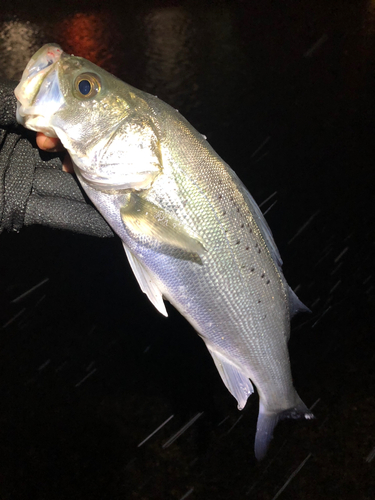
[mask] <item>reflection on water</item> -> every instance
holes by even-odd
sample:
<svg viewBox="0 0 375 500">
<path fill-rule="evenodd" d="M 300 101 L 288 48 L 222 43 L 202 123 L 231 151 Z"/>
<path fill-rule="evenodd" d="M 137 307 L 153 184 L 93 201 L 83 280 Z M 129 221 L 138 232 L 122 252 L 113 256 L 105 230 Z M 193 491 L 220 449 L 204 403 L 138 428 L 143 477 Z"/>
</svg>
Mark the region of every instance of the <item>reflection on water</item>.
<svg viewBox="0 0 375 500">
<path fill-rule="evenodd" d="M 365 28 L 366 34 L 374 34 L 375 30 L 375 0 L 369 0 L 366 9 L 365 16 Z"/>
<path fill-rule="evenodd" d="M 158 86 L 173 87 L 180 86 L 185 80 L 189 80 L 194 73 L 195 61 L 192 60 L 192 52 L 191 48 L 194 38 L 194 25 L 191 17 L 187 11 L 182 7 L 172 7 L 161 9 L 155 9 L 146 14 L 143 20 L 145 29 L 147 42 L 146 53 L 146 64 L 145 75 L 146 81 L 151 81 Z"/>
<path fill-rule="evenodd" d="M 232 5 L 223 4 L 219 7 L 214 5 L 197 12 L 186 6 L 173 6 L 153 8 L 144 12 L 140 17 L 140 28 L 144 35 L 142 59 L 143 65 L 142 78 L 139 85 L 142 89 L 153 93 L 187 113 L 205 106 L 206 110 L 212 106 L 209 112 L 214 114 L 212 121 L 223 120 L 227 114 L 237 104 L 238 91 L 232 92 L 233 83 L 241 79 L 247 88 L 242 69 L 244 65 L 238 62 L 244 58 L 238 34 L 235 29 L 236 17 Z M 223 88 L 225 88 L 225 101 L 223 101 Z"/>
<path fill-rule="evenodd" d="M 42 45 L 43 35 L 41 28 L 37 25 L 29 22 L 22 22 L 18 20 L 11 20 L 0 24 L 0 76 L 14 80 L 19 80 L 26 65 L 32 54 Z"/>
<path fill-rule="evenodd" d="M 243 59 L 242 50 L 235 28 L 235 18 L 233 8 L 226 5 L 219 8 L 213 7 L 197 13 L 188 6 L 163 6 L 144 8 L 131 15 L 119 10 L 94 9 L 78 12 L 55 12 L 51 18 L 41 17 L 26 21 L 15 18 L 0 24 L 0 75 L 18 80 L 29 58 L 45 43 L 59 43 L 65 51 L 88 59 L 130 83 L 157 95 L 187 113 L 193 108 L 199 110 L 204 102 L 207 107 L 212 106 L 213 122 L 226 116 L 233 107 L 230 96 L 236 98 L 238 91 L 232 93 L 232 87 L 238 79 L 244 80 L 242 69 L 246 64 L 239 64 L 239 58 Z M 226 99 L 220 103 L 228 110 L 218 108 L 217 104 L 222 98 L 224 85 L 226 90 Z M 244 81 L 244 89 L 248 87 Z M 226 77 L 230 72 L 231 78 Z"/>
<path fill-rule="evenodd" d="M 22 21 L 16 18 L 0 23 L 0 76 L 15 80 L 19 80 L 26 65 L 31 56 L 45 43 L 59 43 L 66 52 L 75 54 L 84 57 L 101 66 L 111 72 L 116 72 L 120 59 L 114 56 L 119 52 L 118 46 L 121 41 L 121 36 L 114 16 L 108 12 L 96 11 L 98 12 L 68 14 L 59 19 L 48 21 L 44 19 L 38 23 L 27 21 Z"/>
<path fill-rule="evenodd" d="M 9 4 L 21 4 L 21 0 L 1 3 L 0 15 L 17 16 L 0 19 L 0 73 L 17 79 L 32 53 L 44 43 L 56 41 L 69 52 L 89 58 L 131 84 L 155 94 L 179 108 L 237 172 L 264 209 L 285 263 L 286 277 L 313 312 L 298 319 L 290 343 L 296 384 L 307 402 L 319 401 L 317 422 L 306 435 L 301 427 L 278 429 L 268 463 L 249 468 L 251 433 L 248 416 L 237 425 L 238 413 L 206 357 L 202 363 L 202 345 L 196 349 L 183 334 L 190 328 L 172 310 L 169 322 L 162 322 L 147 306 L 115 244 L 31 227 L 16 234 L 0 234 L 0 288 L 1 316 L 15 322 L 0 333 L 6 349 L 0 349 L 0 363 L 8 375 L 0 378 L 2 401 L 2 424 L 0 430 L 2 493 L 7 498 L 38 497 L 29 492 L 42 484 L 47 498 L 160 498 L 161 488 L 180 499 L 194 486 L 200 498 L 277 498 L 285 480 L 290 497 L 330 499 L 344 491 L 356 491 L 358 498 L 368 498 L 374 479 L 372 464 L 374 405 L 374 358 L 373 311 L 375 306 L 374 261 L 374 69 L 375 0 L 310 2 L 238 1 L 115 0 L 99 5 L 100 0 L 61 1 L 47 0 L 39 10 L 23 0 L 22 10 Z M 193 415 L 207 408 L 201 428 L 165 455 L 160 436 L 138 453 L 134 446 L 172 413 L 176 412 L 176 430 Z M 8 298 L 47 277 L 51 276 L 48 294 L 22 305 L 8 302 Z M 76 385 L 94 359 L 101 377 L 77 390 Z M 300 463 L 313 451 L 314 456 L 301 471 Z M 27 427 L 19 415 L 32 416 Z M 95 273 L 106 260 L 106 272 Z"/>
<path fill-rule="evenodd" d="M 86 58 L 100 66 L 111 72 L 115 72 L 117 65 L 113 62 L 115 49 L 120 37 L 116 25 L 115 20 L 111 14 L 99 11 L 88 13 L 79 13 L 66 17 L 57 27 L 58 39 L 65 51 Z"/>
</svg>

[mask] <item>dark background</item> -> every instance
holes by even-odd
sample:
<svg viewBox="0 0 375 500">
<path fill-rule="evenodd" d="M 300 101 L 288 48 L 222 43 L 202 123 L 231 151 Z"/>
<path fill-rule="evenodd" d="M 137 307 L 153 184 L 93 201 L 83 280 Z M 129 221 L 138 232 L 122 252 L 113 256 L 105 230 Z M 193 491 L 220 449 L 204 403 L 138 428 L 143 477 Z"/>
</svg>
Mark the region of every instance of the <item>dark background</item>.
<svg viewBox="0 0 375 500">
<path fill-rule="evenodd" d="M 260 464 L 254 460 L 253 447 L 258 407 L 257 395 L 252 396 L 242 413 L 223 385 L 204 346 L 189 324 L 168 304 L 169 319 L 160 316 L 139 289 L 117 239 L 103 240 L 31 226 L 18 233 L 0 235 L 0 499 L 245 499 L 371 499 L 375 497 L 375 361 L 373 315 L 375 296 L 373 268 L 374 250 L 375 1 L 245 1 L 221 2 L 83 1 L 23 3 L 16 1 L 2 3 L 0 15 L 0 72 L 9 78 L 18 79 L 29 58 L 44 42 L 58 42 L 67 51 L 91 59 L 134 86 L 157 95 L 179 109 L 239 175 L 259 203 L 272 197 L 262 205 L 284 260 L 284 272 L 292 287 L 313 312 L 295 319 L 289 348 L 296 388 L 308 406 L 314 405 L 315 422 L 286 422 L 279 425 L 267 458 Z M 197 420 L 168 447 L 162 445 L 195 416 Z M 12 301 L 48 277 L 47 281 L 24 299 Z M 140 443 L 173 414 L 173 418 L 141 447 Z"/>
</svg>

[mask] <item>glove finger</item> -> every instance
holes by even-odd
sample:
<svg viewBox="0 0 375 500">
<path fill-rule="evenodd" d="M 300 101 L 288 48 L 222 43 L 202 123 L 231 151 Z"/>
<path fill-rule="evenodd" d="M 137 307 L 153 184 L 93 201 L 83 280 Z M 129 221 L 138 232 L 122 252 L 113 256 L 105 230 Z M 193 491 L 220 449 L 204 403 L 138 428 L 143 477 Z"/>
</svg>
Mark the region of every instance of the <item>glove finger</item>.
<svg viewBox="0 0 375 500">
<path fill-rule="evenodd" d="M 68 199 L 45 196 L 41 196 L 33 193 L 29 198 L 26 209 L 25 217 L 24 221 L 25 225 L 40 224 L 59 229 L 64 229 L 79 233 L 100 237 L 105 237 L 114 236 L 111 229 L 99 213 L 92 207 L 86 203 Z"/>
<path fill-rule="evenodd" d="M 56 170 L 52 168 L 37 168 L 34 173 L 33 192 L 41 196 L 45 196 L 63 198 L 74 201 L 85 202 L 85 199 L 76 181 L 72 175 L 62 171 Z"/>
<path fill-rule="evenodd" d="M 0 205 L 2 209 L 0 215 L 1 219 L 0 230 L 5 229 L 19 231 L 23 224 L 26 201 L 31 191 L 34 174 L 35 162 L 29 160 L 33 148 L 27 139 L 20 138 L 18 134 L 9 133 L 6 138 L 2 146 L 0 157 L 0 171 L 1 175 L 0 184 L 0 190 L 2 198 Z"/>
<path fill-rule="evenodd" d="M 16 82 L 0 79 L 0 122 L 2 127 L 7 127 L 14 126 L 14 127 L 18 125 L 16 118 L 17 101 L 14 94 L 14 90 L 17 84 Z"/>
</svg>

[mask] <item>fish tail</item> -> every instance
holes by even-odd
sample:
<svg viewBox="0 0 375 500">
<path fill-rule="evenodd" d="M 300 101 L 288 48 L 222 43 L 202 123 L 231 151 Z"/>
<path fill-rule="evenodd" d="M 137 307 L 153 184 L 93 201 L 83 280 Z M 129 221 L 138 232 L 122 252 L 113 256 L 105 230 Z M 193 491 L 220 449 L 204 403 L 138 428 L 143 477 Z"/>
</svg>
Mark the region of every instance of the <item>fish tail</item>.
<svg viewBox="0 0 375 500">
<path fill-rule="evenodd" d="M 262 460 L 266 455 L 268 448 L 273 437 L 273 431 L 279 421 L 286 419 L 311 419 L 315 418 L 313 414 L 306 406 L 296 393 L 296 405 L 290 408 L 279 412 L 266 410 L 261 401 L 260 402 L 255 441 L 255 455 L 257 460 Z"/>
</svg>

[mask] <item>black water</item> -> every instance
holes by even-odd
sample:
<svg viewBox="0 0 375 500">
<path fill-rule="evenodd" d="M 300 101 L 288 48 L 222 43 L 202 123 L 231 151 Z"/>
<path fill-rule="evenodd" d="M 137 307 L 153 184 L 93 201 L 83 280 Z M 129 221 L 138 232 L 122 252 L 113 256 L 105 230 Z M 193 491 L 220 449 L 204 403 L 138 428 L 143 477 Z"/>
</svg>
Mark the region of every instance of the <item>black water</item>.
<svg viewBox="0 0 375 500">
<path fill-rule="evenodd" d="M 290 347 L 295 385 L 306 403 L 314 406 L 315 423 L 286 423 L 279 426 L 266 461 L 257 465 L 252 454 L 258 401 L 254 395 L 242 413 L 224 387 L 204 347 L 189 325 L 170 307 L 168 320 L 159 316 L 140 291 L 127 265 L 120 243 L 34 227 L 1 236 L 0 283 L 0 366 L 0 499 L 246 499 L 373 499 L 375 492 L 375 403 L 373 310 L 375 306 L 374 271 L 374 242 L 375 2 L 321 1 L 154 2 L 142 0 L 127 2 L 21 2 L 2 4 L 0 15 L 0 72 L 16 80 L 32 53 L 45 42 L 59 42 L 66 51 L 87 57 L 131 84 L 157 95 L 179 109 L 237 172 L 259 203 L 272 197 L 262 206 L 281 252 L 287 280 L 313 312 L 295 320 Z M 179 429 L 200 412 L 204 412 L 171 446 L 162 447 Z M 18 303 L 10 302 L 46 277 L 50 280 Z M 136 446 L 173 414 L 172 420 L 140 447 Z"/>
</svg>

